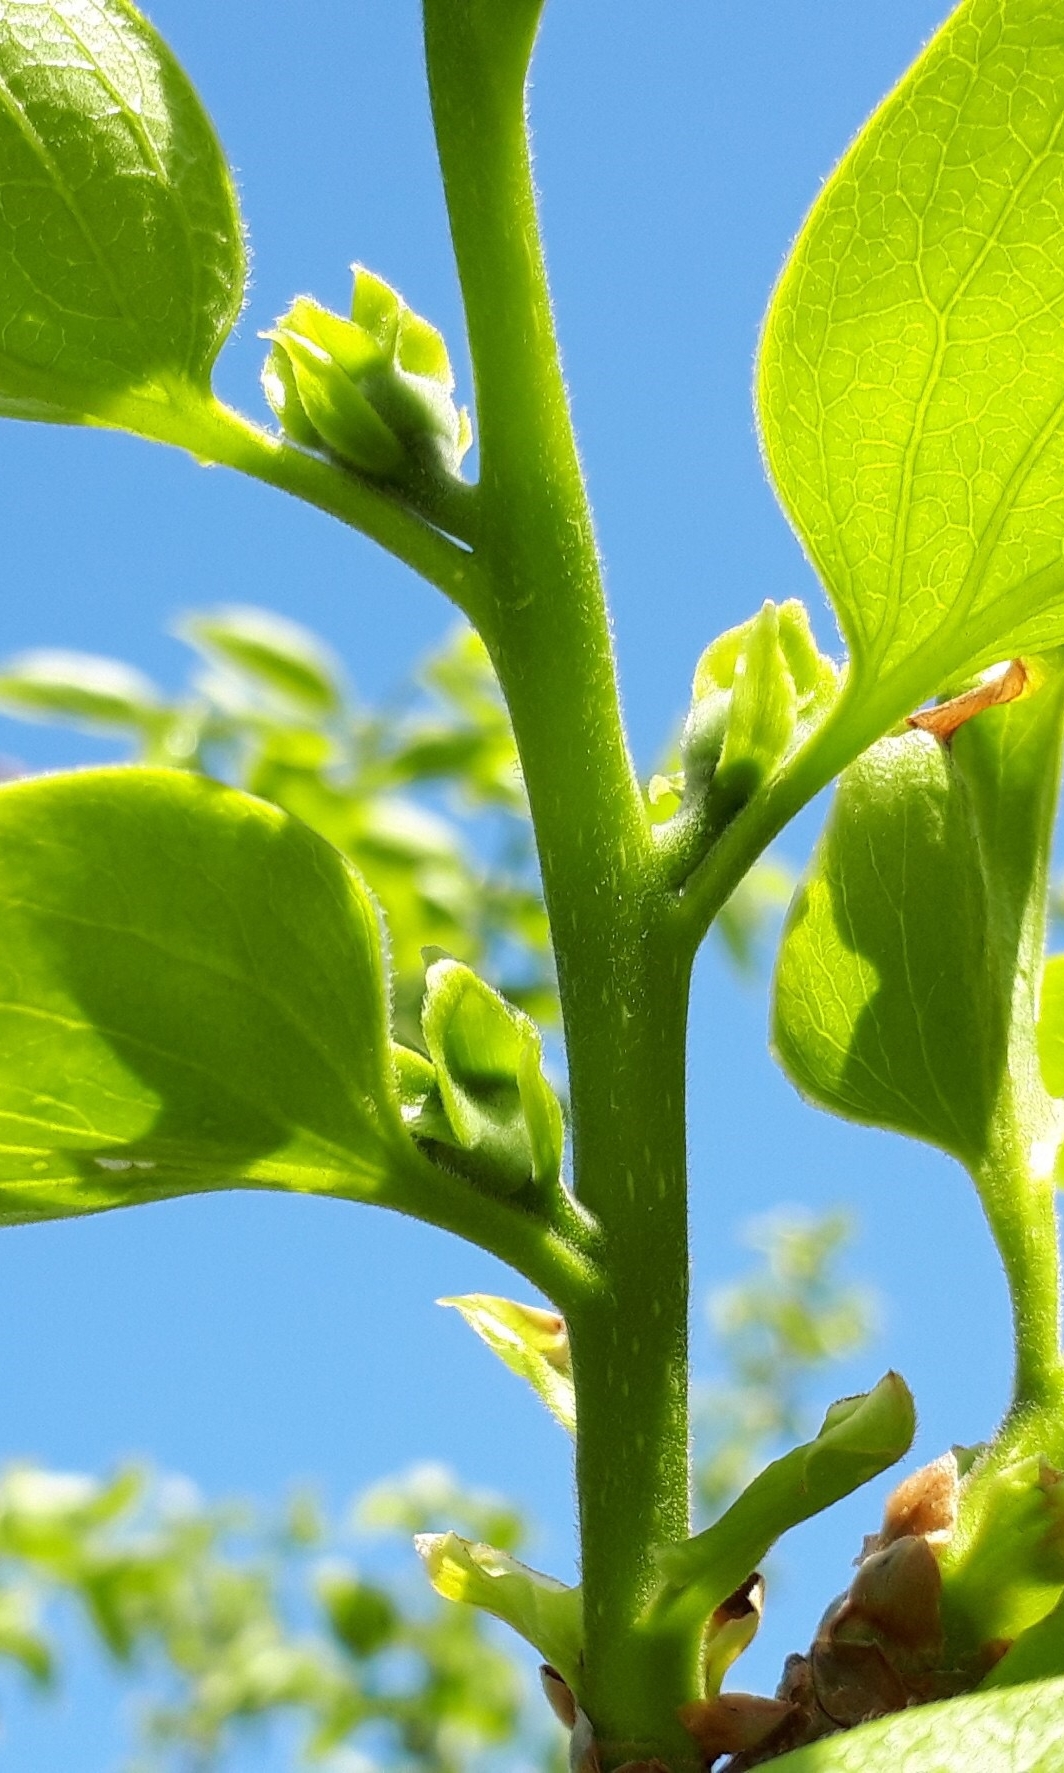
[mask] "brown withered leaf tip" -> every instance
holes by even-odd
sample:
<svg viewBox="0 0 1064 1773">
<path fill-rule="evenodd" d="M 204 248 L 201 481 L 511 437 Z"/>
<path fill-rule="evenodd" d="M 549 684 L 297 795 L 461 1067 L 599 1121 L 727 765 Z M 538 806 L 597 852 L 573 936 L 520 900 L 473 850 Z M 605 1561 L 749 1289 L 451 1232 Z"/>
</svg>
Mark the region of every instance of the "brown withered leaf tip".
<svg viewBox="0 0 1064 1773">
<path fill-rule="evenodd" d="M 711 1616 L 710 1626 L 718 1628 L 729 1622 L 741 1620 L 754 1614 L 759 1621 L 763 1612 L 765 1586 L 764 1579 L 760 1573 L 755 1571 L 730 1595 L 720 1604 Z"/>
<path fill-rule="evenodd" d="M 572 1731 L 576 1723 L 577 1707 L 575 1698 L 571 1690 L 557 1669 L 548 1664 L 542 1664 L 539 1671 L 541 1684 L 549 1705 L 561 1724 L 568 1730 Z"/>
<path fill-rule="evenodd" d="M 1022 660 L 1014 659 L 1000 674 L 933 708 L 918 711 L 907 717 L 907 725 L 930 733 L 942 743 L 949 743 L 959 728 L 969 720 L 989 708 L 1006 704 L 1019 698 L 1028 686 L 1028 672 Z"/>
</svg>

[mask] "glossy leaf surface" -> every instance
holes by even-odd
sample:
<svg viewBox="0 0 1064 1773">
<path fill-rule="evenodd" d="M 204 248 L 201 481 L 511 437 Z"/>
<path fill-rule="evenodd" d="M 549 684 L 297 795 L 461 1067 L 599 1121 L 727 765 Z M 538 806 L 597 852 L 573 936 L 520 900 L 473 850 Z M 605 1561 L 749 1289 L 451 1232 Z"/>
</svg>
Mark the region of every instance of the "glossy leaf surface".
<svg viewBox="0 0 1064 1773">
<path fill-rule="evenodd" d="M 14 784 L 0 794 L 0 1219 L 39 1219 L 137 1202 L 165 1194 L 247 1183 L 375 1195 L 407 1149 L 392 1091 L 378 926 L 364 887 L 342 859 L 296 821 L 250 797 L 179 772 L 109 769 Z"/>
<path fill-rule="evenodd" d="M 772 1764 L 775 1773 L 1064 1773 L 1064 1679 L 1018 1687 L 1002 1693 L 978 1693 L 941 1704 L 919 1707 L 860 1727 L 778 1758 Z"/>
<path fill-rule="evenodd" d="M 868 124 L 815 204 L 775 293 L 766 324 L 759 374 L 759 402 L 767 457 L 778 491 L 835 604 L 862 683 L 901 673 L 915 706 L 956 671 L 1064 640 L 1064 361 L 1059 348 L 1059 307 L 1064 291 L 1064 236 L 1058 222 L 1064 198 L 1064 7 L 1059 0 L 966 0 Z"/>
<path fill-rule="evenodd" d="M 244 274 L 243 245 L 232 183 L 211 125 L 184 73 L 153 29 L 126 0 L 3 0 L 0 17 L 0 411 L 25 418 L 71 418 L 89 410 L 100 413 L 127 389 L 160 398 L 177 383 L 201 388 L 241 305 Z"/>
</svg>

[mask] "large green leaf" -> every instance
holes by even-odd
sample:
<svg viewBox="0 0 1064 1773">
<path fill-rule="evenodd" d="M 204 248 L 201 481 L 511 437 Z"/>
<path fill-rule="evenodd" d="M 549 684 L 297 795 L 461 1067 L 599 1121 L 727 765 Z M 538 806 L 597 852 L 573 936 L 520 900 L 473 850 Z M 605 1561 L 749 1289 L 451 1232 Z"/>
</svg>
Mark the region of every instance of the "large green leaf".
<svg viewBox="0 0 1064 1773">
<path fill-rule="evenodd" d="M 992 1121 L 1005 1108 L 1024 1119 L 1029 1146 L 1051 1135 L 1053 1119 L 1039 1078 L 1035 1046 L 1035 995 L 1044 929 L 1046 866 L 1058 775 L 1064 686 L 1058 673 L 1028 698 L 981 714 L 958 732 L 949 750 L 922 732 L 882 740 L 843 774 L 825 833 L 787 919 L 776 975 L 773 1038 L 778 1059 L 804 1094 L 836 1113 L 937 1143 L 977 1172 L 986 1152 Z"/>
<path fill-rule="evenodd" d="M 390 1198 L 386 1180 L 412 1162 L 392 1086 L 379 932 L 375 911 L 358 878 L 337 853 L 298 822 L 259 800 L 178 771 L 114 768 L 34 780 L 0 789 L 0 1221 L 44 1219 L 223 1185 L 258 1184 Z"/>
<path fill-rule="evenodd" d="M 773 1760 L 773 1773 L 1064 1773 L 1064 1683 L 1063 1679 L 1016 1687 L 1003 1692 L 983 1693 L 907 1711 L 860 1727 Z"/>
<path fill-rule="evenodd" d="M 105 413 L 108 400 L 130 389 L 158 399 L 178 384 L 201 387 L 242 303 L 244 260 L 240 223 L 231 181 L 213 130 L 189 82 L 164 43 L 127 0 L 0 0 L 0 411 L 26 418 L 66 418 Z"/>
<path fill-rule="evenodd" d="M 783 503 L 826 583 L 854 657 L 859 682 L 893 696 L 899 712 L 936 691 L 950 673 L 1064 640 L 1064 356 L 1060 348 L 1064 261 L 1064 0 L 966 0 L 868 124 L 814 206 L 776 291 L 766 322 L 759 373 L 759 401 L 766 455 Z"/>
</svg>

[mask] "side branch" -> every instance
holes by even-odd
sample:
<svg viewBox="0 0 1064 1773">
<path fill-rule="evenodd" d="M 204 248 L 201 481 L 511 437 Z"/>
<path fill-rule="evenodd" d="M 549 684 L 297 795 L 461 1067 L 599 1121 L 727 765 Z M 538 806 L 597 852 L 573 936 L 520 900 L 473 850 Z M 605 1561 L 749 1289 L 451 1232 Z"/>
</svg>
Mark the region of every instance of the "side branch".
<svg viewBox="0 0 1064 1773">
<path fill-rule="evenodd" d="M 127 397 L 94 417 L 96 422 L 187 450 L 202 463 L 228 466 L 305 501 L 367 536 L 448 596 L 473 621 L 480 606 L 480 579 L 469 544 L 475 532 L 475 488 L 434 489 L 432 523 L 394 496 L 325 459 L 302 451 L 213 399 L 185 406 Z"/>
</svg>

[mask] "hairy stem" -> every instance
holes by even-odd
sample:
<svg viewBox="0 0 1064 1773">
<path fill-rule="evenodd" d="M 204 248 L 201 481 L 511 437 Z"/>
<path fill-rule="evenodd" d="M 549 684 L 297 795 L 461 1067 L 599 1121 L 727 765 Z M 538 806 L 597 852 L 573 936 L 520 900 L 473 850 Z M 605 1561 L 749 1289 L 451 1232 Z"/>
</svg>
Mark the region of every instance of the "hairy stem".
<svg viewBox="0 0 1064 1773">
<path fill-rule="evenodd" d="M 475 490 L 456 481 L 452 489 L 434 488 L 432 522 L 405 504 L 399 493 L 375 486 L 335 463 L 292 446 L 211 398 L 191 399 L 179 391 L 172 402 L 152 401 L 127 395 L 93 417 L 95 422 L 183 448 L 203 463 L 229 466 L 312 504 L 369 537 L 446 594 L 461 609 L 475 620 L 478 606 L 479 581 L 472 553 L 449 537 L 467 540 L 475 533 Z"/>
<path fill-rule="evenodd" d="M 527 783 L 558 965 L 569 1065 L 576 1192 L 602 1226 L 601 1286 L 570 1311 L 579 1432 L 577 1465 L 586 1625 L 581 1698 L 597 1732 L 604 1767 L 630 1757 L 632 1741 L 676 1763 L 691 1755 L 674 1715 L 687 1687 L 651 1672 L 635 1626 L 653 1577 L 653 1548 L 688 1532 L 686 1199 L 683 1095 L 687 970 L 673 905 L 661 887 L 644 809 L 624 740 L 602 582 L 560 367 L 540 245 L 524 117 L 524 80 L 540 9 L 539 0 L 425 0 L 426 49 L 435 125 L 470 335 L 482 462 L 476 555 L 489 592 L 480 623 L 508 701 Z"/>
</svg>

